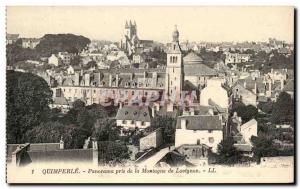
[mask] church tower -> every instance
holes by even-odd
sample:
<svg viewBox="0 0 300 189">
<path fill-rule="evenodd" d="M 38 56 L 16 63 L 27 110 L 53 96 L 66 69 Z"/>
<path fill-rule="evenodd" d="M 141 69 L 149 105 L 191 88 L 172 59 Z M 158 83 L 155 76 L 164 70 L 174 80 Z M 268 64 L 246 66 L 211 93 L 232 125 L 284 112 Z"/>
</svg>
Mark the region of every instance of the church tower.
<svg viewBox="0 0 300 189">
<path fill-rule="evenodd" d="M 167 59 L 166 78 L 166 82 L 165 87 L 166 94 L 169 99 L 174 100 L 178 102 L 180 98 L 180 94 L 182 89 L 183 78 L 182 63 L 182 52 L 179 43 L 179 33 L 177 29 L 177 26 L 175 24 L 175 28 L 172 35 L 173 40 L 167 51 Z"/>
</svg>

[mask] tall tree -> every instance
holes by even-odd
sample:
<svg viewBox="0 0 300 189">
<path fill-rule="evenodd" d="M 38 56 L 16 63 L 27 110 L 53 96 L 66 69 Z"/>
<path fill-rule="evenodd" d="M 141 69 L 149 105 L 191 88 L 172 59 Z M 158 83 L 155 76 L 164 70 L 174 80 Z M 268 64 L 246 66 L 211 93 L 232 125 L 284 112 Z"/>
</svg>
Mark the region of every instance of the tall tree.
<svg viewBox="0 0 300 189">
<path fill-rule="evenodd" d="M 24 143 L 24 133 L 34 127 L 39 125 L 42 121 L 46 120 L 49 112 L 49 104 L 52 100 L 52 92 L 49 87 L 45 80 L 38 76 L 28 73 L 24 73 L 11 71 L 7 71 L 7 84 L 6 86 L 7 90 L 6 98 L 7 102 L 7 143 Z"/>
<path fill-rule="evenodd" d="M 279 96 L 273 107 L 273 109 L 271 117 L 271 121 L 276 124 L 290 123 L 293 122 L 294 118 L 294 100 L 292 100 L 290 95 L 288 93 L 284 92 L 281 92 Z"/>
</svg>

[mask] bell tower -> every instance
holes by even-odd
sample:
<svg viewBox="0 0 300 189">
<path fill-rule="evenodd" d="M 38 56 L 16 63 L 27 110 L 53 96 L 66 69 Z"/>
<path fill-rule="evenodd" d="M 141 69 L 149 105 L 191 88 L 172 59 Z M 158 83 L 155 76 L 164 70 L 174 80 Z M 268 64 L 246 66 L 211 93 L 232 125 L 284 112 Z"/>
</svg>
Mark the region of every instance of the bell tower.
<svg viewBox="0 0 300 189">
<path fill-rule="evenodd" d="M 175 24 L 175 28 L 172 34 L 172 42 L 167 51 L 167 59 L 166 78 L 166 82 L 165 87 L 166 95 L 169 99 L 178 101 L 180 99 L 180 95 L 182 88 L 183 79 L 182 68 L 182 51 L 179 44 L 179 33 L 176 25 Z"/>
</svg>

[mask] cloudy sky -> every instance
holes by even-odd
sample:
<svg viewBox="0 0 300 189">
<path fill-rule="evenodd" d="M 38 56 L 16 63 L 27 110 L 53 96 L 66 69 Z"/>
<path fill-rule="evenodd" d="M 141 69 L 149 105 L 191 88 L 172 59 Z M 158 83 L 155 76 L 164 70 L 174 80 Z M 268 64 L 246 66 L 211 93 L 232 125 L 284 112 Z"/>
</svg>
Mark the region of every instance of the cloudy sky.
<svg viewBox="0 0 300 189">
<path fill-rule="evenodd" d="M 294 30 L 293 26 L 294 20 L 294 13 L 292 7 L 7 7 L 7 33 L 18 33 L 23 37 L 41 37 L 47 33 L 72 33 L 86 36 L 92 39 L 103 39 L 115 41 L 119 41 L 124 32 L 123 32 L 125 21 L 130 19 L 136 21 L 137 25 L 138 35 L 140 39 L 147 39 L 156 40 L 162 42 L 167 42 L 171 40 L 171 36 L 175 23 L 178 27 L 181 41 L 211 41 L 215 42 L 222 41 L 267 41 L 268 37 L 273 37 L 290 42 L 293 41 Z"/>
</svg>

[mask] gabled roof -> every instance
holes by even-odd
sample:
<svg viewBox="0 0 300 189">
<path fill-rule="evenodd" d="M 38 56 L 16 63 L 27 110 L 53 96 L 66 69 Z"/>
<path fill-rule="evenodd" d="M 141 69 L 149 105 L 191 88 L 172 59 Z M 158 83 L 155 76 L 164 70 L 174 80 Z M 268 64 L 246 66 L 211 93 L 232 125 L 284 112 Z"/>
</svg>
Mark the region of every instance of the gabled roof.
<svg viewBox="0 0 300 189">
<path fill-rule="evenodd" d="M 184 66 L 184 74 L 187 76 L 216 76 L 217 74 L 217 72 L 213 69 L 212 69 L 207 66 L 203 64 L 187 64 L 185 65 Z"/>
<path fill-rule="evenodd" d="M 139 121 L 150 122 L 151 120 L 151 119 L 148 107 L 142 106 L 125 106 L 118 110 L 116 117 L 117 120 L 132 120 Z"/>
<path fill-rule="evenodd" d="M 186 129 L 191 130 L 223 130 L 222 123 L 222 122 L 220 119 L 219 115 L 194 115 L 192 116 L 179 116 L 177 120 L 176 129 L 181 129 L 181 120 L 185 119 L 186 121 Z"/>
<path fill-rule="evenodd" d="M 241 124 L 241 128 L 243 128 L 244 129 L 249 127 L 253 125 L 257 125 L 257 121 L 255 119 L 251 119 L 251 120 L 247 122 L 242 125 Z"/>
</svg>

